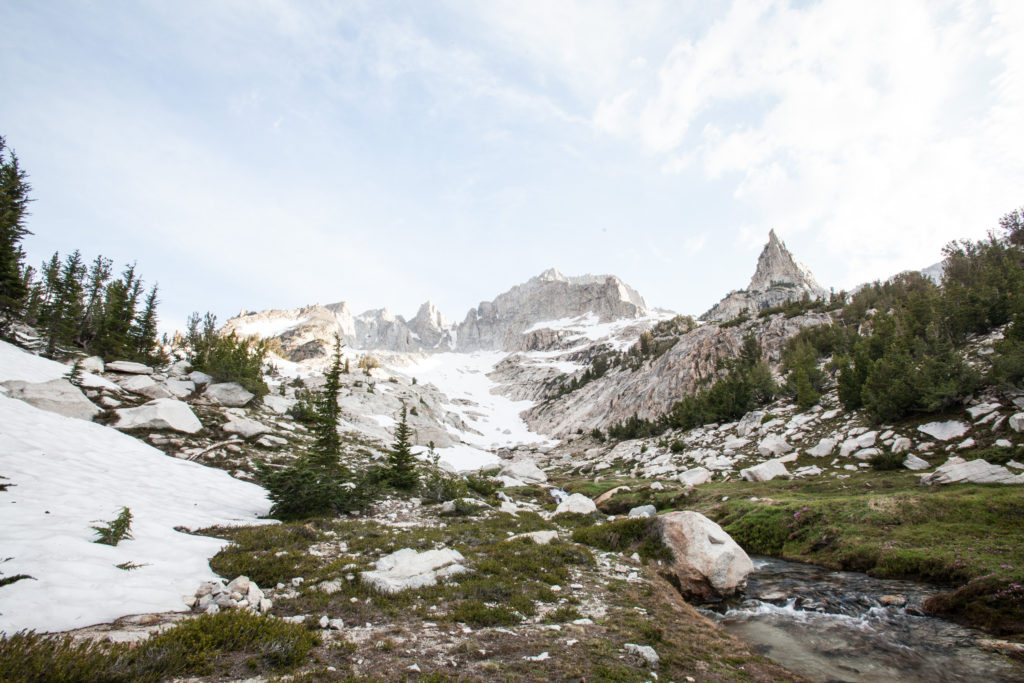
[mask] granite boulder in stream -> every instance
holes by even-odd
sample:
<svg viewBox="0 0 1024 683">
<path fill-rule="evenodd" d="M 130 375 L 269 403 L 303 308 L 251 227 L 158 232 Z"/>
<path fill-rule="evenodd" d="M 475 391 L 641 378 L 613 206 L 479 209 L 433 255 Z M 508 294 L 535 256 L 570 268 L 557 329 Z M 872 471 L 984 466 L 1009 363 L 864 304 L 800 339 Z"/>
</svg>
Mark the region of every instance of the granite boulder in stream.
<svg viewBox="0 0 1024 683">
<path fill-rule="evenodd" d="M 701 514 L 690 511 L 679 511 L 665 514 L 658 518 L 658 529 L 663 542 L 671 552 L 673 559 L 667 570 L 667 577 L 686 599 L 713 600 L 731 596 L 745 588 L 747 575 L 755 569 L 746 552 L 717 524 Z"/>
</svg>

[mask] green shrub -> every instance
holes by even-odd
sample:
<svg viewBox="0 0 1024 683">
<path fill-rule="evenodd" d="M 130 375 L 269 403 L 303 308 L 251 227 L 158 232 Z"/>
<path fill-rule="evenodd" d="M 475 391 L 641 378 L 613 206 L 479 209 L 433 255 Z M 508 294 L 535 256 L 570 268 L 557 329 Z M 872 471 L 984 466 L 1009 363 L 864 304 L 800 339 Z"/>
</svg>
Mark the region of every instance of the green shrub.
<svg viewBox="0 0 1024 683">
<path fill-rule="evenodd" d="M 903 463 L 907 456 L 888 451 L 884 451 L 871 457 L 870 462 L 873 469 L 881 471 L 890 471 L 903 469 Z"/>
<path fill-rule="evenodd" d="M 600 525 L 579 528 L 574 531 L 572 537 L 573 541 L 608 551 L 627 553 L 637 552 L 643 559 L 654 559 L 671 560 L 671 552 L 662 542 L 657 526 L 657 517 L 619 520 Z"/>
<path fill-rule="evenodd" d="M 256 463 L 257 478 L 267 491 L 273 503 L 270 513 L 273 517 L 284 520 L 299 519 L 362 510 L 374 500 L 379 491 L 369 477 L 356 475 L 346 468 L 331 462 L 323 462 L 314 457 L 303 456 L 284 468 L 275 468 L 265 463 Z"/>
<path fill-rule="evenodd" d="M 132 515 L 128 507 L 123 507 L 115 520 L 106 522 L 102 522 L 102 526 L 96 526 L 90 527 L 96 531 L 98 536 L 93 542 L 114 546 L 124 539 L 131 539 L 130 529 L 132 520 Z"/>
<path fill-rule="evenodd" d="M 469 489 L 483 497 L 488 498 L 495 494 L 501 487 L 501 483 L 499 480 L 486 476 L 482 474 L 469 474 L 466 478 L 466 483 Z"/>
<path fill-rule="evenodd" d="M 478 628 L 484 627 L 505 626 L 514 625 L 520 623 L 522 617 L 509 608 L 501 606 L 490 607 L 478 600 L 467 600 L 459 603 L 451 610 L 450 615 L 453 620 Z"/>
</svg>

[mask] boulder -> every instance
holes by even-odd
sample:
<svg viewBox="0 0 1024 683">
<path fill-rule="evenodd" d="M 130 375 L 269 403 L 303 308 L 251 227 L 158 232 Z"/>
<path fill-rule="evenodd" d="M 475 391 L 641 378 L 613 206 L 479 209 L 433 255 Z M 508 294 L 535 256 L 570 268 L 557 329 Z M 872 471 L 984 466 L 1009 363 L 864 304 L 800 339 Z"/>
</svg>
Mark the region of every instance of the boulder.
<svg viewBox="0 0 1024 683">
<path fill-rule="evenodd" d="M 276 413 L 281 414 L 287 413 L 295 404 L 297 400 L 278 395 L 269 394 L 263 397 L 262 402 L 263 406 Z"/>
<path fill-rule="evenodd" d="M 746 438 L 739 437 L 727 439 L 722 446 L 724 450 L 736 451 L 744 447 L 749 444 L 750 440 Z"/>
<path fill-rule="evenodd" d="M 403 548 L 376 561 L 375 570 L 361 572 L 360 576 L 363 583 L 383 593 L 393 594 L 408 589 L 434 585 L 445 579 L 468 571 L 464 565 L 464 558 L 458 551 L 448 548 L 419 552 L 410 548 Z"/>
<path fill-rule="evenodd" d="M 902 453 L 908 451 L 912 447 L 912 443 L 910 439 L 905 437 L 898 437 L 893 442 L 891 446 L 891 451 L 896 454 Z"/>
<path fill-rule="evenodd" d="M 243 417 L 233 417 L 220 427 L 226 432 L 240 435 L 246 439 L 268 433 L 272 431 L 269 427 L 255 420 Z"/>
<path fill-rule="evenodd" d="M 654 505 L 645 505 L 631 508 L 628 513 L 628 518 L 638 518 L 653 517 L 657 515 L 657 511 Z"/>
<path fill-rule="evenodd" d="M 869 448 L 875 445 L 878 435 L 878 431 L 869 431 L 864 433 L 863 433 L 856 437 L 856 442 L 860 448 Z"/>
<path fill-rule="evenodd" d="M 163 385 L 169 393 L 176 398 L 181 399 L 187 398 L 196 391 L 196 386 L 192 381 L 185 379 L 168 379 Z"/>
<path fill-rule="evenodd" d="M 200 371 L 192 371 L 187 376 L 188 379 L 198 386 L 203 386 L 213 383 L 213 377 Z"/>
<path fill-rule="evenodd" d="M 622 647 L 627 653 L 635 655 L 643 659 L 649 668 L 654 669 L 659 667 L 660 658 L 656 651 L 650 646 L 627 643 Z"/>
<path fill-rule="evenodd" d="M 686 486 L 697 486 L 711 481 L 713 475 L 709 470 L 703 467 L 697 467 L 688 470 L 679 475 L 678 481 Z"/>
<path fill-rule="evenodd" d="M 151 376 L 142 374 L 136 374 L 118 382 L 119 386 L 125 390 L 151 399 L 166 398 L 172 397 L 172 395 L 165 387 L 153 380 Z"/>
<path fill-rule="evenodd" d="M 167 375 L 173 377 L 183 377 L 187 375 L 191 366 L 189 362 L 185 360 L 179 360 L 169 365 L 166 371 Z"/>
<path fill-rule="evenodd" d="M 91 356 L 81 360 L 79 366 L 82 371 L 98 374 L 105 372 L 105 364 L 101 357 L 97 356 Z"/>
<path fill-rule="evenodd" d="M 737 434 L 742 437 L 750 434 L 759 428 L 766 413 L 760 410 L 747 413 L 739 422 L 736 427 Z"/>
<path fill-rule="evenodd" d="M 754 482 L 761 482 L 768 481 L 777 477 L 791 477 L 784 464 L 777 460 L 769 460 L 762 463 L 741 470 L 740 475 L 742 479 Z"/>
<path fill-rule="evenodd" d="M 499 474 L 505 476 L 510 477 L 525 483 L 543 483 L 547 482 L 548 478 L 545 472 L 539 468 L 533 460 L 525 459 L 521 459 L 506 463 L 501 469 Z"/>
<path fill-rule="evenodd" d="M 815 446 L 805 452 L 813 457 L 826 457 L 832 454 L 837 444 L 837 440 L 833 438 L 827 438 L 821 438 L 816 446 Z"/>
<path fill-rule="evenodd" d="M 254 394 L 248 391 L 238 384 L 233 382 L 226 383 L 210 384 L 204 392 L 204 396 L 215 403 L 225 406 L 234 407 L 241 407 L 246 405 L 254 398 Z"/>
<path fill-rule="evenodd" d="M 120 429 L 167 429 L 191 434 L 199 431 L 203 428 L 201 423 L 186 403 L 170 398 L 163 398 L 154 400 L 134 408 L 126 408 L 117 410 L 118 421 L 114 426 Z"/>
<path fill-rule="evenodd" d="M 881 449 L 872 447 L 870 448 L 864 448 L 857 451 L 853 454 L 856 459 L 863 460 L 868 460 L 882 454 Z"/>
<path fill-rule="evenodd" d="M 556 515 L 569 513 L 586 514 L 591 514 L 597 511 L 596 503 L 584 494 L 574 493 L 558 504 L 554 513 Z"/>
<path fill-rule="evenodd" d="M 977 420 L 988 415 L 1002 406 L 998 403 L 987 402 L 975 405 L 967 409 L 967 411 L 973 420 Z"/>
<path fill-rule="evenodd" d="M 604 492 L 597 497 L 594 501 L 596 506 L 605 502 L 620 492 L 629 491 L 632 489 L 628 486 L 622 485 L 624 486 L 619 486 Z"/>
<path fill-rule="evenodd" d="M 1016 475 L 1004 466 L 991 464 L 981 458 L 966 462 L 956 462 L 950 461 L 936 469 L 933 473 L 921 477 L 921 484 L 928 485 L 959 483 L 989 483 L 1012 484 L 1024 484 L 1024 474 Z"/>
<path fill-rule="evenodd" d="M 755 569 L 750 559 L 740 546 L 717 524 L 701 514 L 690 511 L 677 511 L 658 517 L 658 526 L 660 537 L 673 556 L 672 562 L 667 568 L 668 577 L 679 589 L 684 598 L 718 598 L 733 595 L 745 587 L 747 575 Z"/>
<path fill-rule="evenodd" d="M 918 471 L 930 468 L 930 465 L 927 461 L 913 454 L 908 454 L 902 464 L 907 469 L 914 471 Z"/>
<path fill-rule="evenodd" d="M 794 470 L 793 475 L 797 477 L 808 477 L 820 475 L 823 471 L 820 467 L 813 465 L 809 465 Z"/>
<path fill-rule="evenodd" d="M 115 361 L 106 363 L 105 368 L 106 372 L 113 372 L 127 374 L 131 374 L 146 375 L 153 374 L 154 370 L 150 367 L 140 363 L 127 361 Z"/>
<path fill-rule="evenodd" d="M 961 437 L 969 431 L 969 426 L 963 422 L 955 420 L 940 422 L 933 422 L 921 425 L 917 429 L 921 432 L 931 437 L 940 441 L 946 441 Z"/>
<path fill-rule="evenodd" d="M 288 444 L 288 440 L 275 435 L 267 434 L 256 441 L 257 444 L 266 448 L 273 448 L 285 446 Z"/>
<path fill-rule="evenodd" d="M 1024 411 L 1010 416 L 1008 424 L 1012 430 L 1018 433 L 1024 431 Z"/>
<path fill-rule="evenodd" d="M 759 443 L 757 450 L 760 455 L 776 457 L 788 453 L 793 450 L 793 446 L 788 443 L 784 437 L 773 435 L 768 436 Z"/>
<path fill-rule="evenodd" d="M 517 534 L 507 538 L 506 541 L 511 541 L 522 538 L 526 538 L 531 539 L 536 545 L 547 545 L 558 538 L 558 532 L 553 530 L 546 530 Z"/>
<path fill-rule="evenodd" d="M 65 379 L 55 379 L 46 382 L 32 383 L 17 380 L 3 381 L 3 386 L 7 388 L 10 397 L 21 400 L 39 409 L 73 418 L 90 420 L 102 410 L 90 401 L 80 389 Z"/>
</svg>

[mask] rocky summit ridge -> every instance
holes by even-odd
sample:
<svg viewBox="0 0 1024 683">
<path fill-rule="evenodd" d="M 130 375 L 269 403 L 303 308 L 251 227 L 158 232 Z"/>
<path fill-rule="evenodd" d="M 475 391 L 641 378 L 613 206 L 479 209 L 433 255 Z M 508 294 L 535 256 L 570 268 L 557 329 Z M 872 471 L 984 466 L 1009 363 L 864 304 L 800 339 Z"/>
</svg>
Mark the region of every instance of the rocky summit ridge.
<svg viewBox="0 0 1024 683">
<path fill-rule="evenodd" d="M 410 321 L 383 308 L 353 315 L 346 301 L 325 305 L 318 304 L 289 310 L 244 311 L 226 323 L 222 333 L 277 339 L 283 352 L 290 360 L 297 361 L 326 356 L 336 333 L 344 345 L 354 349 L 402 352 L 443 351 L 516 351 L 523 346 L 523 333 L 542 323 L 591 315 L 601 322 L 641 319 L 651 312 L 641 294 L 614 275 L 567 276 L 551 268 L 489 301 L 483 301 L 469 311 L 461 323 L 450 323 L 431 301 L 425 302 Z"/>
<path fill-rule="evenodd" d="M 768 240 L 759 257 L 756 268 L 747 289 L 731 292 L 717 304 L 701 316 L 702 321 L 725 321 L 733 319 L 745 312 L 753 313 L 807 296 L 812 299 L 828 297 L 829 292 L 819 285 L 808 268 L 798 262 L 775 232 L 771 229 Z"/>
</svg>

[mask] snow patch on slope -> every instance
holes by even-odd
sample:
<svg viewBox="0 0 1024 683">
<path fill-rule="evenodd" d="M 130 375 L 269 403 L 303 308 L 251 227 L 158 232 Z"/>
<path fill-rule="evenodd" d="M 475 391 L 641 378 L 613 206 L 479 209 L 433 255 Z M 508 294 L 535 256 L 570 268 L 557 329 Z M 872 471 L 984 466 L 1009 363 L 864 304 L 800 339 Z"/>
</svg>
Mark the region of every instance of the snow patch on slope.
<svg viewBox="0 0 1024 683">
<path fill-rule="evenodd" d="M 0 571 L 6 577 L 24 573 L 33 577 L 0 588 L 0 632 L 12 633 L 22 629 L 58 631 L 109 621 L 128 614 L 185 610 L 181 596 L 192 593 L 201 581 L 215 578 L 207 560 L 224 546 L 226 541 L 174 531 L 176 525 L 194 529 L 215 525 L 252 524 L 271 507 L 263 488 L 231 478 L 226 472 L 169 457 L 144 443 L 108 427 L 43 411 L 20 401 L 0 396 L 0 471 L 9 487 L 0 494 L 0 558 Z M 0 346 L 0 380 L 43 381 L 61 376 L 66 367 L 5 345 Z M 113 547 L 94 543 L 93 525 L 114 519 L 123 505 L 129 507 L 133 516 L 132 537 Z M 127 562 L 143 566 L 129 571 L 115 567 Z"/>
</svg>

